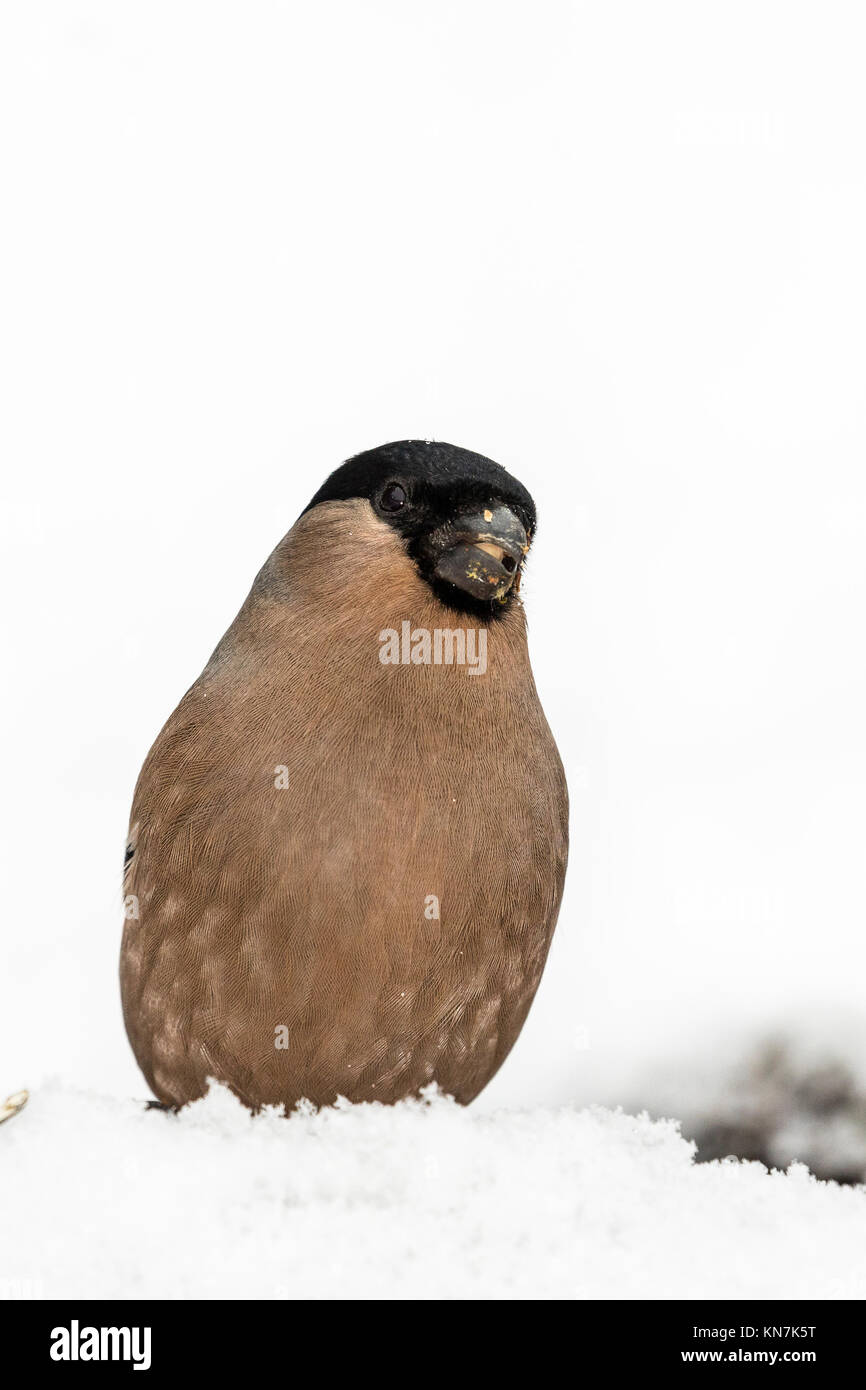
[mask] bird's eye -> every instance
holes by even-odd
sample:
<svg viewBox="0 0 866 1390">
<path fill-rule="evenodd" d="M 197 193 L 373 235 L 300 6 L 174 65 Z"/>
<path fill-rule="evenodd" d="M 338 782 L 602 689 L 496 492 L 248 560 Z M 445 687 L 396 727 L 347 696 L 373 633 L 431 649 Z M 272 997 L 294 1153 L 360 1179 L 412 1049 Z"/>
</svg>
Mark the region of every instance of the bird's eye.
<svg viewBox="0 0 866 1390">
<path fill-rule="evenodd" d="M 382 510 L 388 512 L 396 512 L 405 506 L 407 501 L 407 495 L 405 490 L 400 484 L 392 482 L 385 487 L 381 495 L 379 504 Z"/>
</svg>

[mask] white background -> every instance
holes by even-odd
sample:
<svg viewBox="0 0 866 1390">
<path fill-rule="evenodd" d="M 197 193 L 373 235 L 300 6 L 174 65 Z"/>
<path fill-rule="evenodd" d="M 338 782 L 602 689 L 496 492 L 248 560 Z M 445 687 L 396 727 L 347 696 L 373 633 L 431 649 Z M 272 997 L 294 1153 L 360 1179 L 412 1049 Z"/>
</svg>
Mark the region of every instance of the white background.
<svg viewBox="0 0 866 1390">
<path fill-rule="evenodd" d="M 866 231 L 863 11 L 858 5 L 469 3 L 6 3 L 0 8 L 0 422 L 4 636 L 0 1094 L 56 1074 L 125 1096 L 146 1094 L 123 1034 L 116 981 L 122 852 L 133 785 L 148 746 L 235 613 L 259 565 L 331 469 L 353 452 L 408 435 L 441 438 L 492 455 L 535 494 L 541 525 L 525 590 L 536 678 L 570 778 L 573 852 L 565 902 L 547 974 L 519 1046 L 480 1104 L 573 1098 L 628 1099 L 647 1062 L 813 1010 L 860 1013 L 864 997 L 864 720 Z"/>
</svg>

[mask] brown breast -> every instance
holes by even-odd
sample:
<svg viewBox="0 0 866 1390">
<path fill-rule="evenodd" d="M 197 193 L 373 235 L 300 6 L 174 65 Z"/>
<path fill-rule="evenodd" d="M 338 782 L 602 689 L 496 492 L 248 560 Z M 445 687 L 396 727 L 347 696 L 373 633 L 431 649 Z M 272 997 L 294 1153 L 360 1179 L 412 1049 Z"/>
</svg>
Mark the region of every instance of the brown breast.
<svg viewBox="0 0 866 1390">
<path fill-rule="evenodd" d="M 400 1098 L 433 1081 L 468 1103 L 498 1069 L 521 1028 L 542 972 L 561 898 L 567 851 L 567 796 L 562 768 L 532 681 L 520 601 L 487 629 L 486 672 L 446 662 L 448 638 L 441 645 L 442 664 L 382 664 L 383 631 L 428 631 L 435 658 L 435 630 L 466 629 L 467 621 L 439 605 L 390 529 L 362 502 L 331 502 L 305 514 L 271 556 L 232 627 L 159 736 L 141 772 L 131 815 L 134 851 L 125 886 L 139 910 L 125 925 L 121 964 L 124 1016 L 136 1058 L 158 1098 L 179 1104 L 203 1094 L 208 1075 L 227 1082 L 247 1104 Z"/>
</svg>

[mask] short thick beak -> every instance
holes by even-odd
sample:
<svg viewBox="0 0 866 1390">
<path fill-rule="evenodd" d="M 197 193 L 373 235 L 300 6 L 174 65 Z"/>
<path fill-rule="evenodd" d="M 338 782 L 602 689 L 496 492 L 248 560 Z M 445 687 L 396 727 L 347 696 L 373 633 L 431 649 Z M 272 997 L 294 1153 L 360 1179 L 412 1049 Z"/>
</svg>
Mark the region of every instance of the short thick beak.
<svg viewBox="0 0 866 1390">
<path fill-rule="evenodd" d="M 525 529 L 515 513 L 503 504 L 458 516 L 436 538 L 439 553 L 433 570 L 438 578 L 481 600 L 503 599 L 512 587 L 529 546 Z"/>
</svg>

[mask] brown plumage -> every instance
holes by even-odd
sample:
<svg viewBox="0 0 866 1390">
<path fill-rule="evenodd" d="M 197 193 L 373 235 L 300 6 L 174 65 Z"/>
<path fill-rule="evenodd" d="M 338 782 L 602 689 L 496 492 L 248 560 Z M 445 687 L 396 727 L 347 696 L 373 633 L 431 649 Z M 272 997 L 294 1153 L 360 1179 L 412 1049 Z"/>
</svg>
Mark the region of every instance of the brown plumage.
<svg viewBox="0 0 866 1390">
<path fill-rule="evenodd" d="M 166 724 L 144 764 L 134 796 L 124 892 L 137 904 L 124 929 L 121 970 L 124 1017 L 136 1058 L 158 1099 L 177 1106 L 203 1094 L 208 1076 L 227 1082 L 246 1105 L 399 1099 L 432 1082 L 468 1103 L 500 1067 L 520 1031 L 542 973 L 561 899 L 567 852 L 567 795 L 561 764 L 536 693 L 528 656 L 523 606 L 504 576 L 496 600 L 477 598 L 481 582 L 494 584 L 511 541 L 477 543 L 457 526 L 483 502 L 485 518 L 510 516 L 521 535 L 534 528 L 534 508 L 526 491 L 493 463 L 447 446 L 407 443 L 372 452 L 337 472 L 273 553 L 206 668 Z M 486 629 L 488 669 L 480 675 L 459 664 L 382 664 L 382 634 L 408 620 L 414 630 Z M 383 508 L 407 494 L 398 519 Z M 461 563 L 471 577 L 456 588 Z"/>
</svg>

